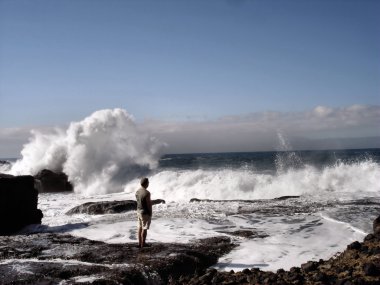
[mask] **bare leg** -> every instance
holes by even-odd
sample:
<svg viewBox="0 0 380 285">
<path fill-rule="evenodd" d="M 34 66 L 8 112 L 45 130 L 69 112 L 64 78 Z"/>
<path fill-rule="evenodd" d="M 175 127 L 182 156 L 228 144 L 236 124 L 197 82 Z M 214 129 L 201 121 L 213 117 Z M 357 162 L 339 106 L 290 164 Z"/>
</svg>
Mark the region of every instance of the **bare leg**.
<svg viewBox="0 0 380 285">
<path fill-rule="evenodd" d="M 140 226 L 138 229 L 138 233 L 137 236 L 138 234 L 139 247 L 141 248 L 143 245 L 143 230 Z"/>
<path fill-rule="evenodd" d="M 141 247 L 145 246 L 146 237 L 147 235 L 147 230 L 145 229 L 143 230 L 142 230 L 141 234 L 142 244 L 141 242 Z"/>
</svg>

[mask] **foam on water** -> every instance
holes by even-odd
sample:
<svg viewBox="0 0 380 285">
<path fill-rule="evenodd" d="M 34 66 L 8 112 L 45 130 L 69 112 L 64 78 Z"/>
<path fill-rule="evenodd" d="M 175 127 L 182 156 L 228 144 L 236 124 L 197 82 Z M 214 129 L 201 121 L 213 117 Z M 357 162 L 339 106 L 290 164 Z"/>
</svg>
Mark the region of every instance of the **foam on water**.
<svg viewBox="0 0 380 285">
<path fill-rule="evenodd" d="M 164 170 L 152 175 L 150 179 L 154 189 L 154 196 L 169 201 L 188 201 L 192 198 L 224 200 L 239 199 L 247 200 L 260 199 L 268 199 L 290 195 L 308 195 L 319 196 L 328 194 L 339 196 L 343 194 L 352 198 L 358 198 L 362 196 L 380 196 L 380 182 L 379 178 L 380 168 L 379 164 L 369 160 L 352 163 L 340 163 L 320 169 L 313 166 L 307 165 L 300 168 L 289 168 L 285 171 L 270 173 L 263 173 L 253 169 L 208 169 L 186 170 Z M 134 193 L 138 180 L 134 180 L 125 186 L 125 193 Z"/>
<path fill-rule="evenodd" d="M 294 217 L 280 217 L 272 218 L 254 217 L 253 220 L 260 221 L 255 224 L 256 228 L 266 231 L 270 236 L 266 238 L 242 242 L 238 248 L 220 259 L 215 268 L 226 270 L 241 270 L 245 268 L 250 268 L 257 267 L 263 270 L 275 271 L 280 268 L 287 270 L 294 266 L 310 260 L 316 260 L 328 258 L 345 248 L 347 244 L 355 240 L 360 240 L 364 237 L 363 233 L 352 230 L 349 226 L 322 219 L 316 215 L 302 215 Z M 241 219 L 240 223 L 240 227 L 244 228 L 247 224 L 252 227 L 250 223 L 251 219 Z"/>
<path fill-rule="evenodd" d="M 331 209 L 340 208 L 338 200 L 333 201 L 324 197 L 319 203 L 306 197 L 296 199 L 282 200 L 262 200 L 255 202 L 234 201 L 189 203 L 185 202 L 172 202 L 153 206 L 153 220 L 148 235 L 148 242 L 168 242 L 185 243 L 198 239 L 223 235 L 229 236 L 239 246 L 225 256 L 221 258 L 215 267 L 221 270 L 241 270 L 245 268 L 258 267 L 264 270 L 276 270 L 280 268 L 288 269 L 293 266 L 298 266 L 303 262 L 329 258 L 355 240 L 362 240 L 372 220 L 359 218 L 360 223 L 356 226 L 342 220 L 337 211 L 334 218 L 329 217 Z M 111 243 L 137 242 L 136 234 L 137 228 L 135 211 L 119 214 L 95 215 L 82 214 L 69 216 L 64 214 L 72 207 L 90 201 L 116 200 L 131 199 L 130 193 L 118 193 L 89 197 L 72 194 L 40 194 L 39 208 L 44 212 L 43 225 L 28 229 L 31 231 L 66 232 L 85 238 Z M 231 233 L 238 230 L 249 230 L 262 236 L 250 239 L 235 236 Z"/>
</svg>

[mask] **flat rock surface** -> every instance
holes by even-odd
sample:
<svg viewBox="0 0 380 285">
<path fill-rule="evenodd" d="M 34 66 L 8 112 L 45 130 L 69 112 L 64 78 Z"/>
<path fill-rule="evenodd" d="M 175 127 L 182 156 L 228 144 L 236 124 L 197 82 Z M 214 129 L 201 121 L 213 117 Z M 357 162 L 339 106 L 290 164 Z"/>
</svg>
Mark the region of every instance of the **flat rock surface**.
<svg viewBox="0 0 380 285">
<path fill-rule="evenodd" d="M 111 284 L 166 284 L 172 280 L 176 280 L 181 276 L 192 275 L 204 271 L 210 266 L 216 263 L 220 256 L 227 253 L 234 247 L 229 238 L 221 237 L 199 240 L 193 243 L 186 244 L 154 243 L 140 250 L 136 244 L 109 244 L 63 234 L 40 233 L 31 235 L 0 236 L 0 275 L 1 284 L 72 284 L 76 283 L 87 284 Z"/>
</svg>

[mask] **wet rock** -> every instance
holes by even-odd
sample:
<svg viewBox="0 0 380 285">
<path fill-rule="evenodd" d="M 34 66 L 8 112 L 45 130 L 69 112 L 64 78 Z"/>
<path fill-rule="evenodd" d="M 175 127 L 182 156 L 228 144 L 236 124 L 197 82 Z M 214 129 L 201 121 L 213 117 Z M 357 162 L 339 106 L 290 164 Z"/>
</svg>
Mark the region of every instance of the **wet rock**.
<svg viewBox="0 0 380 285">
<path fill-rule="evenodd" d="M 0 179 L 0 235 L 11 234 L 30 224 L 40 224 L 43 216 L 41 210 L 37 209 L 38 199 L 38 193 L 34 186 L 34 178 L 31 176 L 11 176 L 13 177 L 2 176 Z"/>
<path fill-rule="evenodd" d="M 301 265 L 301 269 L 306 272 L 309 272 L 315 270 L 318 266 L 319 265 L 318 262 L 308 261 L 310 262 L 305 263 Z"/>
<path fill-rule="evenodd" d="M 69 210 L 66 214 L 70 215 L 75 214 L 88 214 L 92 215 L 105 214 L 109 214 L 120 213 L 129 211 L 136 210 L 137 205 L 136 201 L 130 200 L 126 200 L 124 201 L 110 201 L 92 202 L 88 202 L 75 207 Z"/>
<path fill-rule="evenodd" d="M 105 214 L 110 214 L 121 213 L 136 210 L 137 204 L 136 200 L 125 200 L 121 201 L 111 201 L 89 202 L 85 203 L 75 207 L 69 210 L 66 214 L 70 215 L 75 214 L 79 214 L 83 213 L 92 215 Z M 161 199 L 152 200 L 152 205 L 161 204 L 165 204 L 165 201 Z"/>
<path fill-rule="evenodd" d="M 371 262 L 363 265 L 363 271 L 364 271 L 366 275 L 371 276 L 380 276 L 380 264 L 376 264 L 372 262 Z"/>
<path fill-rule="evenodd" d="M 273 199 L 276 200 L 284 200 L 298 198 L 301 196 L 281 196 Z"/>
<path fill-rule="evenodd" d="M 210 202 L 213 200 L 205 199 L 191 198 L 189 202 L 192 202 L 190 203 L 195 202 Z"/>
<path fill-rule="evenodd" d="M 357 241 L 356 241 L 352 243 L 347 246 L 347 249 L 358 250 L 361 248 L 361 243 Z"/>
<path fill-rule="evenodd" d="M 234 246 L 228 238 L 224 237 L 211 238 L 197 241 L 189 244 L 154 243 L 149 247 L 140 249 L 134 244 L 109 244 L 61 234 L 41 233 L 33 235 L 21 235 L 0 237 L 0 257 L 2 261 L 0 268 L 1 284 L 19 284 L 22 279 L 24 284 L 57 284 L 65 280 L 64 284 L 74 284 L 78 280 L 85 277 L 93 279 L 96 284 L 167 284 L 169 280 L 179 280 L 180 276 L 186 276 L 195 274 L 197 270 L 205 270 L 216 262 L 220 256 L 229 252 Z M 215 268 L 205 272 L 212 278 L 216 272 Z"/>
<path fill-rule="evenodd" d="M 380 238 L 380 216 L 379 216 L 374 220 L 373 225 L 373 231 L 375 236 L 379 236 Z"/>
<path fill-rule="evenodd" d="M 327 283 L 329 281 L 329 277 L 323 272 L 318 272 L 315 276 L 315 281 L 317 281 Z"/>
<path fill-rule="evenodd" d="M 375 239 L 375 236 L 372 234 L 368 234 L 364 239 L 364 241 L 369 241 Z"/>
<path fill-rule="evenodd" d="M 8 174 L 0 173 L 0 178 L 11 178 L 15 176 Z"/>
<path fill-rule="evenodd" d="M 217 232 L 224 233 L 229 235 L 236 236 L 246 238 L 263 238 L 268 237 L 268 235 L 264 233 L 257 232 L 250 230 L 238 230 L 236 231 L 231 232 L 225 231 L 219 231 Z"/>
<path fill-rule="evenodd" d="M 72 185 L 68 180 L 68 176 L 64 173 L 63 172 L 57 173 L 47 169 L 44 169 L 34 176 L 36 180 L 36 184 L 39 192 L 61 192 L 70 191 L 74 190 Z"/>
</svg>

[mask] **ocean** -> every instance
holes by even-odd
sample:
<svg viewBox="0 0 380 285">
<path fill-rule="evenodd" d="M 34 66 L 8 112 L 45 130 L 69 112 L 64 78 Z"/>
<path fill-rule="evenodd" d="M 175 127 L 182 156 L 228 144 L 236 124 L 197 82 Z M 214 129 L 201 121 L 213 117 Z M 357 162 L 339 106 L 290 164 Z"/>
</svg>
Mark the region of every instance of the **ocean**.
<svg viewBox="0 0 380 285">
<path fill-rule="evenodd" d="M 139 185 L 139 178 L 146 175 L 149 179 L 152 199 L 164 199 L 166 203 L 153 206 L 153 221 L 147 237 L 148 242 L 171 242 L 186 243 L 193 240 L 220 235 L 229 236 L 238 246 L 228 254 L 222 257 L 215 266 L 218 270 L 239 270 L 256 267 L 262 270 L 275 271 L 280 268 L 288 269 L 310 260 L 327 259 L 344 250 L 349 243 L 359 240 L 372 231 L 372 222 L 380 213 L 380 149 L 362 149 L 356 150 L 306 151 L 285 151 L 238 153 L 178 154 L 161 155 L 151 167 L 138 167 L 131 163 L 122 171 L 113 172 L 113 177 L 104 167 L 94 175 L 82 180 L 90 168 L 96 169 L 92 160 L 84 167 L 82 163 L 71 180 L 82 182 L 74 193 L 40 193 L 39 198 L 39 208 L 45 213 L 41 225 L 34 225 L 25 229 L 24 233 L 39 232 L 63 232 L 90 239 L 113 243 L 136 242 L 136 218 L 134 212 L 100 215 L 66 215 L 67 211 L 76 206 L 89 201 L 132 200 Z M 28 152 L 24 152 L 23 167 L 12 161 L 19 174 L 25 168 Z M 255 234 L 248 238 L 235 235 L 236 231 L 250 231 Z M 3 165 L 2 171 L 12 173 L 11 166 Z M 125 180 L 120 179 L 120 173 L 126 173 L 126 169 L 130 171 Z M 190 202 L 191 198 L 204 199 L 208 201 Z M 299 196 L 282 199 L 285 196 Z M 91 190 L 86 192 L 86 185 Z M 103 191 L 113 186 L 109 191 Z"/>
</svg>

